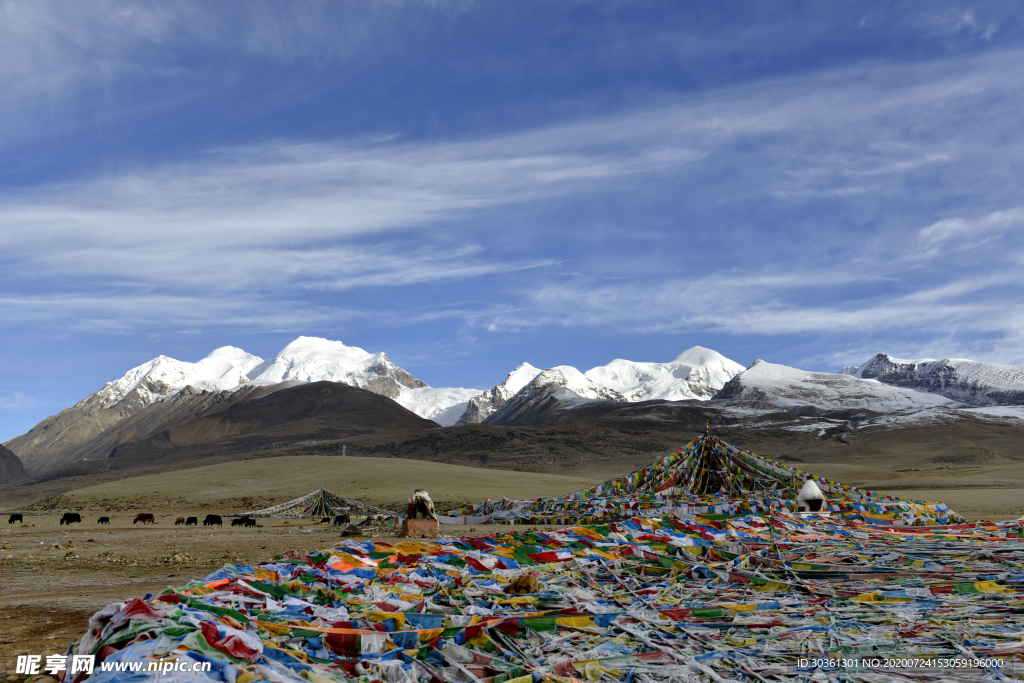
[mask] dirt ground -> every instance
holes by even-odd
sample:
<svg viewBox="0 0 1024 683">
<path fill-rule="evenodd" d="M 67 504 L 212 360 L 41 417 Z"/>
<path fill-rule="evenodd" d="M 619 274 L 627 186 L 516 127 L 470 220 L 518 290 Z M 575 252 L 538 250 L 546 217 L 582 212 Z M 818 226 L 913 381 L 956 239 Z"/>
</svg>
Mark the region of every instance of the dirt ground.
<svg viewBox="0 0 1024 683">
<path fill-rule="evenodd" d="M 10 524 L 0 529 L 0 680 L 20 681 L 27 677 L 14 675 L 16 657 L 20 654 L 59 654 L 84 634 L 89 616 L 109 603 L 126 601 L 198 579 L 229 563 L 255 563 L 286 554 L 303 555 L 313 549 L 330 547 L 342 539 L 340 528 L 295 520 L 261 519 L 257 528 L 209 527 L 174 526 L 178 513 L 158 514 L 156 526 L 132 526 L 132 516 L 112 514 L 110 527 L 95 525 L 96 513 L 83 514 L 83 525 L 59 526 L 60 515 L 26 513 L 23 524 Z M 442 536 L 482 536 L 502 531 L 505 527 L 492 525 L 474 527 L 442 525 Z M 371 533 L 364 538 L 376 537 L 392 543 L 396 538 Z"/>
</svg>

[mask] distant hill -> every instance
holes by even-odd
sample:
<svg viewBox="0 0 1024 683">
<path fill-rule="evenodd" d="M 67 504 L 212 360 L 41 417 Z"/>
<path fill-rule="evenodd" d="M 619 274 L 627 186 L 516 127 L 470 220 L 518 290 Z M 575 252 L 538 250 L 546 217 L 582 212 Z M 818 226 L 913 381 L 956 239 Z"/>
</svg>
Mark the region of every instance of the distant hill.
<svg viewBox="0 0 1024 683">
<path fill-rule="evenodd" d="M 838 467 L 865 467 L 939 474 L 955 486 L 958 472 L 984 477 L 984 471 L 1016 471 L 1024 460 L 1024 422 L 959 411 L 951 418 L 945 413 L 923 413 L 927 420 L 886 422 L 887 417 L 864 408 L 815 409 L 803 415 L 765 401 L 735 400 L 650 401 L 634 403 L 603 399 L 560 401 L 554 406 L 540 402 L 519 413 L 525 427 L 477 423 L 443 428 L 410 412 L 385 397 L 347 385 L 326 382 L 285 387 L 268 394 L 255 394 L 137 441 L 120 443 L 102 459 L 76 462 L 40 475 L 0 484 L 0 506 L 18 507 L 74 489 L 137 476 L 232 462 L 283 456 L 349 456 L 411 459 L 505 470 L 571 474 L 600 479 L 621 475 L 678 449 L 709 426 L 715 434 L 753 451 L 792 462 L 831 463 Z"/>
<path fill-rule="evenodd" d="M 411 458 L 508 469 L 557 470 L 642 464 L 684 444 L 707 424 L 718 430 L 736 430 L 737 440 L 782 456 L 837 447 L 851 456 L 883 431 L 909 454 L 921 443 L 933 444 L 934 458 L 947 458 L 957 466 L 1018 457 L 1016 440 L 1024 426 L 1024 367 L 960 360 L 902 360 L 880 353 L 862 365 L 837 372 L 812 372 L 759 360 L 745 367 L 709 349 L 694 346 L 667 362 L 642 362 L 618 359 L 584 372 L 566 365 L 542 369 L 523 362 L 490 390 L 429 387 L 379 353 L 324 339 L 300 336 L 268 362 L 234 347 L 221 347 L 194 364 L 161 356 L 133 369 L 93 394 L 5 444 L 21 461 L 5 465 L 0 492 L 19 490 L 19 497 L 67 487 L 72 480 L 109 481 L 143 470 L 155 472 L 280 453 L 319 453 Z M 879 444 L 867 453 L 890 452 L 893 465 L 911 461 L 928 466 L 930 455 L 905 455 Z M 972 436 L 968 447 L 957 447 L 956 424 Z M 954 441 L 934 441 L 939 433 Z"/>
</svg>

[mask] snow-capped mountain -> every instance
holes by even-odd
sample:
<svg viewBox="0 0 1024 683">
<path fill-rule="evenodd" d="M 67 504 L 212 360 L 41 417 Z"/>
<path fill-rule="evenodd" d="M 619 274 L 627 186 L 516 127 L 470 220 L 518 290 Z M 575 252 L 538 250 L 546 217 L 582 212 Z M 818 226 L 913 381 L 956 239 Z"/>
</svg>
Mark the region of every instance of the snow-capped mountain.
<svg viewBox="0 0 1024 683">
<path fill-rule="evenodd" d="M 934 359 L 902 360 L 880 352 L 861 366 L 843 368 L 840 373 L 862 379 L 871 379 L 886 384 L 939 394 L 953 400 L 976 406 L 1015 405 L 1024 405 L 1024 367 L 972 361 L 965 359 Z"/>
<path fill-rule="evenodd" d="M 457 419 L 457 424 L 476 424 L 482 422 L 499 409 L 510 399 L 542 372 L 528 363 L 523 363 L 510 372 L 502 383 L 470 399 L 463 414 Z"/>
<path fill-rule="evenodd" d="M 462 415 L 469 400 L 481 392 L 476 389 L 452 388 L 432 388 L 393 363 L 383 352 L 369 353 L 360 348 L 348 346 L 339 341 L 301 336 L 288 345 L 273 359 L 254 367 L 249 376 L 252 382 L 262 384 L 274 384 L 291 381 L 309 382 L 320 381 L 338 382 L 365 389 L 390 398 L 423 418 L 432 419 L 445 426 L 453 424 Z"/>
<path fill-rule="evenodd" d="M 317 381 L 333 381 L 363 388 L 394 399 L 401 394 L 400 387 L 415 388 L 428 386 L 390 361 L 384 353 L 369 353 L 360 348 L 347 346 L 341 342 L 318 338 L 301 336 L 281 350 L 273 360 L 260 363 L 252 369 L 250 380 L 265 384 L 275 384 L 288 381 L 310 382 Z"/>
<path fill-rule="evenodd" d="M 226 346 L 214 350 L 205 358 L 195 363 L 182 362 L 162 355 L 130 370 L 119 379 L 108 383 L 100 390 L 85 400 L 94 408 L 105 409 L 121 404 L 122 408 L 139 410 L 188 386 L 201 390 L 215 391 L 228 390 L 249 382 L 248 373 L 263 362 L 260 358 L 235 347 Z"/>
<path fill-rule="evenodd" d="M 585 375 L 597 384 L 616 391 L 624 396 L 627 401 L 634 402 L 652 400 L 708 400 L 716 393 L 733 377 L 744 370 L 743 366 L 710 349 L 695 346 L 680 354 L 670 363 L 639 362 L 617 359 L 607 364 L 587 371 Z"/>
<path fill-rule="evenodd" d="M 104 458 L 122 443 L 144 439 L 188 421 L 225 410 L 240 402 L 254 400 L 292 384 L 322 381 L 339 382 L 386 396 L 414 413 L 443 426 L 479 423 L 515 426 L 569 420 L 574 409 L 623 411 L 616 403 L 693 401 L 677 408 L 699 410 L 742 412 L 743 402 L 762 401 L 755 413 L 763 415 L 767 403 L 803 416 L 816 415 L 826 421 L 860 420 L 883 424 L 937 417 L 962 420 L 966 414 L 995 419 L 1024 419 L 1024 367 L 960 360 L 902 360 L 880 353 L 862 365 L 833 373 L 810 372 L 757 360 L 747 369 L 709 349 L 694 346 L 667 363 L 616 360 L 583 373 L 567 364 L 543 370 L 523 362 L 490 390 L 430 387 L 393 363 L 384 352 L 373 353 L 323 338 L 299 337 L 268 362 L 231 345 L 216 349 L 195 364 L 161 356 L 136 367 L 89 396 L 4 444 L 21 459 L 30 476 L 82 459 Z M 847 417 L 838 413 L 870 410 L 875 416 Z M 667 407 L 650 404 L 651 412 Z"/>
<path fill-rule="evenodd" d="M 609 400 L 631 402 L 655 400 L 708 400 L 734 376 L 743 370 L 743 366 L 712 350 L 697 346 L 684 351 L 669 363 L 641 362 L 617 359 L 583 373 L 570 366 L 559 366 L 542 372 L 526 363 L 515 369 L 504 383 L 473 399 L 459 423 L 483 422 L 508 425 L 522 423 L 527 413 L 534 414 L 539 408 L 545 415 L 556 409 L 556 403 L 561 402 L 561 409 L 569 409 L 581 400 Z M 538 419 L 535 415 L 527 419 Z"/>
<path fill-rule="evenodd" d="M 559 410 L 586 402 L 600 400 L 627 401 L 618 391 L 601 386 L 572 366 L 557 366 L 541 372 L 531 381 L 510 398 L 496 411 L 485 420 L 485 424 L 497 424 L 509 426 L 516 426 L 536 423 L 547 408 Z"/>
<path fill-rule="evenodd" d="M 820 411 L 868 410 L 880 413 L 910 412 L 954 404 L 951 400 L 943 396 L 885 384 L 873 380 L 861 379 L 846 374 L 810 372 L 759 360 L 734 377 L 714 396 L 715 400 L 727 399 L 732 400 L 764 401 L 795 412 Z"/>
<path fill-rule="evenodd" d="M 386 396 L 424 418 L 435 419 L 441 424 L 453 424 L 463 413 L 470 398 L 481 393 L 478 389 L 430 387 L 390 361 L 384 353 L 373 353 L 335 341 L 310 337 L 299 337 L 268 362 L 231 345 L 217 349 L 195 364 L 161 356 L 129 370 L 126 374 L 69 408 L 41 422 L 28 432 L 6 443 L 20 457 L 28 470 L 34 472 L 44 465 L 48 468 L 74 461 L 82 446 L 123 421 L 155 404 L 179 400 L 189 402 L 195 394 L 205 392 L 233 392 L 242 387 L 263 387 L 285 383 L 327 381 L 340 382 Z M 177 414 L 173 406 L 169 406 L 168 414 Z"/>
</svg>

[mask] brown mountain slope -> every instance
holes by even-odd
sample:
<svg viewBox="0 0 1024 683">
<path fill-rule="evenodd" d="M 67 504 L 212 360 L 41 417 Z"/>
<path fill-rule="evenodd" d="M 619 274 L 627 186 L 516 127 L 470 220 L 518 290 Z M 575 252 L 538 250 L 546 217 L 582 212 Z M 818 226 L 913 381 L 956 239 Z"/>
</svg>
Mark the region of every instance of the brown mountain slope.
<svg viewBox="0 0 1024 683">
<path fill-rule="evenodd" d="M 798 467 L 858 485 L 935 488 L 960 484 L 1024 487 L 1024 426 L 1018 421 L 999 421 L 970 418 L 898 428 L 857 428 L 853 421 L 823 431 L 815 418 L 801 417 L 773 406 L 751 402 L 652 402 L 636 404 L 596 403 L 574 412 L 572 418 L 553 424 L 518 427 L 467 425 L 445 428 L 418 417 L 383 397 L 343 385 L 302 385 L 246 401 L 164 431 L 142 441 L 122 444 L 106 459 L 75 464 L 31 479 L 0 485 L 0 505 L 24 505 L 71 489 L 137 476 L 240 460 L 289 455 L 342 455 L 417 459 L 498 469 L 578 474 L 598 480 L 620 475 L 681 447 L 709 425 L 718 436 L 761 454 L 798 463 Z"/>
<path fill-rule="evenodd" d="M 131 394 L 125 400 L 107 408 L 100 392 L 41 422 L 25 434 L 6 442 L 13 452 L 19 453 L 29 473 L 35 475 L 78 461 L 102 459 L 119 443 L 147 438 L 162 430 L 185 421 L 190 421 L 210 412 L 217 412 L 234 403 L 258 395 L 268 388 L 246 387 L 236 391 L 213 392 L 197 391 L 189 387 L 171 399 L 147 405 Z"/>
<path fill-rule="evenodd" d="M 25 470 L 21 461 L 13 452 L 0 445 L 0 484 L 17 480 L 26 479 L 28 475 Z"/>
</svg>

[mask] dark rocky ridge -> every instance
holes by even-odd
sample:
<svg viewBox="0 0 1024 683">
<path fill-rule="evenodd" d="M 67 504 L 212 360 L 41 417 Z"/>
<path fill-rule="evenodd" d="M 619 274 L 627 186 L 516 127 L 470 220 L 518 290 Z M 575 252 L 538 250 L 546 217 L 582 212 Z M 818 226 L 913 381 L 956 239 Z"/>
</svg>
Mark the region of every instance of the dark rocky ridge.
<svg viewBox="0 0 1024 683">
<path fill-rule="evenodd" d="M 887 384 L 939 394 L 950 399 L 977 406 L 1006 405 L 1024 405 L 1024 366 L 1015 366 L 956 359 L 914 362 L 899 361 L 884 353 L 879 353 L 861 366 L 842 368 L 841 373 L 864 379 L 874 379 Z"/>
</svg>

